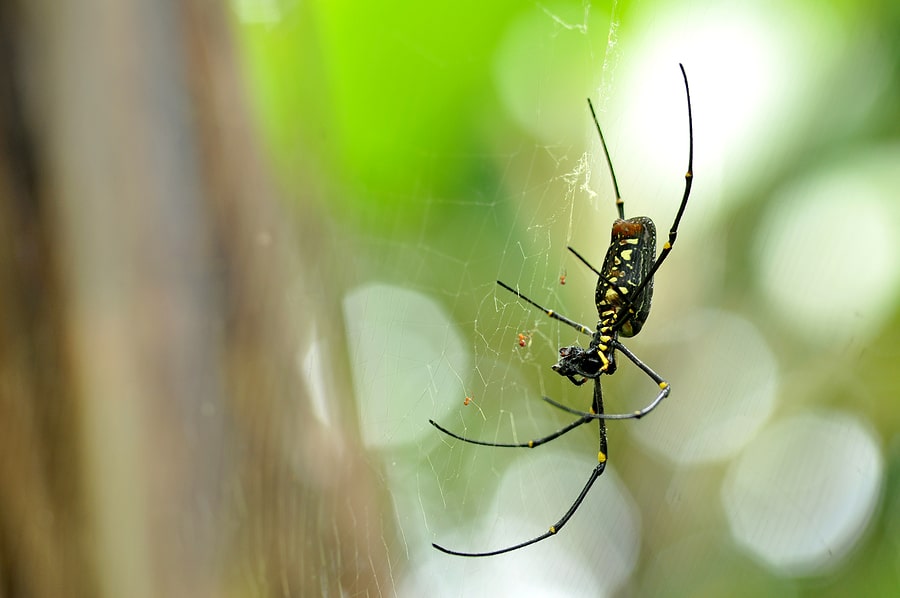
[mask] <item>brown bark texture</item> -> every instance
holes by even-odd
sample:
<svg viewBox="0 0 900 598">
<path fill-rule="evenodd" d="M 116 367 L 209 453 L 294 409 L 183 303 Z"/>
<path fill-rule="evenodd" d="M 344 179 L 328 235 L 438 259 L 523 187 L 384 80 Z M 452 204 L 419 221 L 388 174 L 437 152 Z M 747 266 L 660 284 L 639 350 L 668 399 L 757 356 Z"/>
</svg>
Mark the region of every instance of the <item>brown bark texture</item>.
<svg viewBox="0 0 900 598">
<path fill-rule="evenodd" d="M 390 594 L 379 479 L 359 446 L 345 361 L 338 292 L 328 277 L 332 257 L 324 221 L 304 198 L 283 199 L 269 174 L 250 112 L 226 3 L 133 1 L 60 3 L 22 0 L 0 6 L 0 596 L 294 596 Z M 313 407 L 313 393 L 328 407 L 327 417 Z"/>
</svg>

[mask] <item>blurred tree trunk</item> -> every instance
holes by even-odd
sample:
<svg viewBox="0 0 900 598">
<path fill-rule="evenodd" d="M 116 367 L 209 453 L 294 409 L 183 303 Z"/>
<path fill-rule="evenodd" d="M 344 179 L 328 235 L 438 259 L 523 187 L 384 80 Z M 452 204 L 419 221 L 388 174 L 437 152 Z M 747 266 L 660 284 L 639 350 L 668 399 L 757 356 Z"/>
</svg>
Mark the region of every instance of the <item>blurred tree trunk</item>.
<svg viewBox="0 0 900 598">
<path fill-rule="evenodd" d="M 391 592 L 377 483 L 357 441 L 354 412 L 344 358 L 338 291 L 328 275 L 332 259 L 324 224 L 301 197 L 295 212 L 288 212 L 269 178 L 249 113 L 224 5 L 219 3 L 141 1 L 61 3 L 26 0 L 0 5 L 0 196 L 0 596 L 73 596 L 374 595 Z"/>
</svg>

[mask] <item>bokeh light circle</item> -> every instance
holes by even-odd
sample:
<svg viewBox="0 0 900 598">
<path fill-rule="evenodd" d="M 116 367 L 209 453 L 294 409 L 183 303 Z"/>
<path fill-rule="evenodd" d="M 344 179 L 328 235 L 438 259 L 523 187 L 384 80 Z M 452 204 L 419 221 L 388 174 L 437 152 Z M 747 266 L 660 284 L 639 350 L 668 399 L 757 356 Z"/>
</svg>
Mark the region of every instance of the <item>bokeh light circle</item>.
<svg viewBox="0 0 900 598">
<path fill-rule="evenodd" d="M 362 437 L 367 446 L 384 447 L 412 441 L 434 431 L 426 422 L 435 415 L 435 404 L 447 410 L 460 404 L 465 395 L 462 381 L 470 374 L 472 358 L 459 333 L 441 306 L 425 295 L 395 286 L 375 283 L 358 287 L 346 296 L 343 304 L 350 352 L 351 368 L 358 407 Z"/>
<path fill-rule="evenodd" d="M 732 464 L 722 489 L 722 500 L 734 539 L 758 559 L 782 574 L 805 575 L 820 573 L 835 566 L 860 537 L 877 504 L 883 476 L 883 460 L 878 441 L 870 427 L 855 417 L 844 413 L 823 411 L 804 414 L 782 420 L 762 432 L 739 460 Z"/>
<path fill-rule="evenodd" d="M 448 587 L 429 587 L 426 579 L 418 579 L 411 595 L 550 596 L 593 596 L 612 595 L 628 581 L 636 566 L 640 550 L 640 515 L 631 496 L 612 468 L 608 468 L 594 485 L 577 512 L 559 534 L 524 549 L 486 559 L 449 558 L 435 550 L 428 567 L 437 566 L 434 577 L 455 580 Z M 529 451 L 502 472 L 497 487 L 471 493 L 466 500 L 484 501 L 484 510 L 466 526 L 438 530 L 436 540 L 449 548 L 474 551 L 495 549 L 514 544 L 543 533 L 564 514 L 579 493 L 597 461 L 589 456 L 546 447 L 550 450 Z"/>
<path fill-rule="evenodd" d="M 871 336 L 894 309 L 894 302 L 900 282 L 900 255 L 896 250 L 897 219 L 891 208 L 896 191 L 877 184 L 858 171 L 854 174 L 827 173 L 800 181 L 785 188 L 777 194 L 768 213 L 757 228 L 756 261 L 762 286 L 770 306 L 795 330 L 816 341 L 827 339 L 832 343 L 853 337 L 858 341 Z"/>
<path fill-rule="evenodd" d="M 672 393 L 654 413 L 639 421 L 633 428 L 634 437 L 648 448 L 670 460 L 685 464 L 703 463 L 727 458 L 745 446 L 767 420 L 774 409 L 779 377 L 777 363 L 766 341 L 756 327 L 742 317 L 720 310 L 701 310 L 676 321 L 661 326 L 661 334 L 673 340 L 647 349 L 645 359 L 656 371 L 671 383 Z M 634 385 L 630 394 L 637 394 L 637 389 L 644 389 L 644 396 L 651 397 L 656 388 L 652 385 Z M 620 370 L 629 367 L 627 361 L 620 357 Z"/>
</svg>

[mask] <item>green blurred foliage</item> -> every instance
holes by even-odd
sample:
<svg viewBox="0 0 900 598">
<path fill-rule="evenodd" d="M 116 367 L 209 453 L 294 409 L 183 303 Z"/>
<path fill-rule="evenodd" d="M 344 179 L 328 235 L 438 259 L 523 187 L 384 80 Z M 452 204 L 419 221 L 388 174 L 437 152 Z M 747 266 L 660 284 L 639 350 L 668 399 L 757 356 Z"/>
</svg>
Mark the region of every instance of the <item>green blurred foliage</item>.
<svg viewBox="0 0 900 598">
<path fill-rule="evenodd" d="M 407 232 L 419 227 L 423 195 L 471 197 L 472 187 L 459 194 L 462 183 L 485 175 L 478 166 L 479 115 L 495 100 L 490 78 L 491 57 L 503 28 L 497 26 L 513 16 L 518 3 L 509 2 L 430 5 L 402 2 L 376 3 L 309 2 L 296 5 L 277 25 L 259 24 L 241 28 L 253 92 L 276 159 L 291 184 L 290 173 L 302 172 L 306 184 L 312 176 L 332 183 L 326 203 L 333 214 L 364 226 L 383 225 L 386 220 Z M 446 155 L 472 158 L 445 160 Z"/>
</svg>

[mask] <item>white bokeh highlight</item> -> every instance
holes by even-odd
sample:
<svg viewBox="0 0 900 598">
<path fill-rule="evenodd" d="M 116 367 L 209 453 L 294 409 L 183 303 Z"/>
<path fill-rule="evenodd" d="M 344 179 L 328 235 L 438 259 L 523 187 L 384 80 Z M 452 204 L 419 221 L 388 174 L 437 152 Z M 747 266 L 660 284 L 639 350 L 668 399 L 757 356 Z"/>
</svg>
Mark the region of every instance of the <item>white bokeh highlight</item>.
<svg viewBox="0 0 900 598">
<path fill-rule="evenodd" d="M 460 406 L 465 395 L 463 382 L 472 370 L 472 358 L 459 333 L 440 305 L 423 294 L 387 284 L 369 284 L 356 288 L 345 297 L 343 306 L 351 361 L 350 368 L 353 378 L 363 442 L 370 447 L 386 447 L 415 441 L 426 433 L 434 435 L 434 429 L 428 425 L 428 419 L 445 413 L 453 406 Z M 435 413 L 435 405 L 442 406 L 442 411 Z"/>
<path fill-rule="evenodd" d="M 558 534 L 529 547 L 503 555 L 480 559 L 453 558 L 434 550 L 424 568 L 404 583 L 400 596 L 451 596 L 468 595 L 491 596 L 595 596 L 612 595 L 628 581 L 636 566 L 640 547 L 640 515 L 629 493 L 610 467 L 596 482 L 575 515 Z M 502 472 L 497 487 L 470 494 L 465 500 L 484 501 L 484 510 L 464 527 L 436 527 L 434 540 L 449 548 L 460 550 L 485 551 L 515 544 L 543 533 L 565 513 L 580 491 L 597 462 L 589 456 L 551 449 L 527 452 Z"/>
<path fill-rule="evenodd" d="M 883 480 L 883 459 L 876 437 L 870 427 L 854 416 L 842 412 L 816 411 L 781 420 L 762 432 L 752 445 L 730 468 L 722 490 L 722 501 L 733 536 L 739 545 L 778 573 L 797 576 L 821 574 L 837 565 L 861 536 L 877 505 Z"/>
<path fill-rule="evenodd" d="M 634 425 L 632 432 L 640 443 L 657 454 L 680 464 L 696 464 L 728 458 L 744 447 L 769 418 L 775 406 L 779 379 L 777 362 L 766 341 L 756 327 L 740 316 L 719 310 L 701 310 L 671 323 L 659 324 L 664 336 L 673 340 L 648 348 L 646 359 L 659 374 L 670 381 L 671 395 L 652 413 Z M 652 383 L 633 387 L 644 389 L 644 396 L 651 397 L 656 390 Z M 626 359 L 620 357 L 620 370 L 631 366 Z"/>
<path fill-rule="evenodd" d="M 756 261 L 759 276 L 770 307 L 796 332 L 801 332 L 813 341 L 846 342 L 852 337 L 858 342 L 871 337 L 894 311 L 900 280 L 900 255 L 895 247 L 899 222 L 893 207 L 897 191 L 888 178 L 860 169 L 839 172 L 829 171 L 810 176 L 780 190 L 757 230 Z M 900 184 L 900 174 L 894 174 L 893 185 Z M 895 163 L 892 169 L 900 173 Z"/>
</svg>

